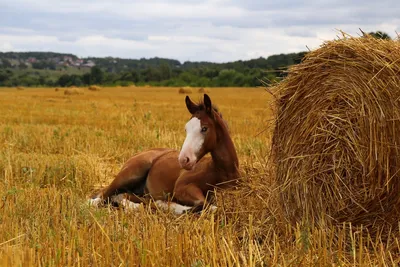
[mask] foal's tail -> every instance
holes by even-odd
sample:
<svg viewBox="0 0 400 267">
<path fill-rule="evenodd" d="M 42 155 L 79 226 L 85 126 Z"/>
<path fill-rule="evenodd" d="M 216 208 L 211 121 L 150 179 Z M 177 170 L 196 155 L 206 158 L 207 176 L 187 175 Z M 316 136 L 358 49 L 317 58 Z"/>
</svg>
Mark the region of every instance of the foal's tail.
<svg viewBox="0 0 400 267">
<path fill-rule="evenodd" d="M 143 196 L 144 194 L 147 177 L 148 173 L 152 166 L 154 161 L 163 155 L 175 151 L 171 149 L 153 149 L 139 153 L 134 156 L 127 161 L 123 166 L 120 172 L 116 176 L 109 186 L 105 188 L 98 194 L 91 198 L 105 200 L 115 195 L 123 193 L 132 193 L 139 196 Z"/>
</svg>

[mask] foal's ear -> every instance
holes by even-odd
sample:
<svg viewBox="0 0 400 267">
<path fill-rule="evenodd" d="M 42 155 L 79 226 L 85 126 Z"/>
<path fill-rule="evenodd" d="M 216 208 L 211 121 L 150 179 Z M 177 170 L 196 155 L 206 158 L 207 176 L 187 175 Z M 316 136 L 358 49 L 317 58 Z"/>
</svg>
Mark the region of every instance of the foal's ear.
<svg viewBox="0 0 400 267">
<path fill-rule="evenodd" d="M 193 103 L 189 97 L 190 96 L 186 96 L 185 101 L 188 111 L 192 114 L 196 113 L 198 111 L 199 107 L 194 103 Z"/>
<path fill-rule="evenodd" d="M 212 115 L 212 103 L 210 97 L 206 94 L 204 94 L 204 103 L 206 111 L 206 112 L 208 115 Z"/>
</svg>

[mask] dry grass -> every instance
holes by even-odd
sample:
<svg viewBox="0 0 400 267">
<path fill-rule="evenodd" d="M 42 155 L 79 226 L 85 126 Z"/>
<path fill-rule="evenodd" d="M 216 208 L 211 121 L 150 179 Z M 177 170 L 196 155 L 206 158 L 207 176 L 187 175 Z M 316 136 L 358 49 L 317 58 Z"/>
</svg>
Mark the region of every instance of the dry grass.
<svg viewBox="0 0 400 267">
<path fill-rule="evenodd" d="M 273 140 L 278 183 L 282 189 L 282 208 L 286 213 L 286 217 L 295 224 L 300 220 L 322 224 L 351 222 L 355 225 L 363 225 L 371 235 L 382 237 L 391 230 L 399 233 L 400 203 L 400 134 L 400 43 L 396 41 L 386 41 L 373 38 L 348 38 L 325 43 L 321 48 L 308 54 L 303 63 L 292 68 L 287 79 L 275 88 L 278 95 L 278 119 Z"/>
<path fill-rule="evenodd" d="M 20 86 L 15 89 L 19 90 L 21 91 L 26 89 L 24 87 L 20 87 Z"/>
<path fill-rule="evenodd" d="M 349 225 L 327 228 L 317 228 L 311 225 L 293 228 L 280 219 L 284 217 L 275 201 L 280 195 L 273 182 L 269 160 L 271 131 L 262 132 L 272 116 L 268 103 L 270 96 L 261 88 L 213 88 L 212 98 L 228 121 L 241 163 L 242 185 L 235 190 L 218 193 L 216 200 L 219 208 L 215 214 L 173 216 L 161 211 L 150 211 L 144 208 L 136 212 L 128 212 L 106 208 L 98 209 L 86 206 L 84 202 L 95 186 L 107 184 L 118 171 L 122 164 L 134 153 L 151 147 L 170 147 L 179 149 L 185 139 L 184 124 L 190 117 L 185 107 L 183 95 L 176 94 L 177 88 L 139 88 L 104 88 L 99 93 L 76 96 L 73 100 L 50 89 L 33 89 L 17 92 L 11 88 L 0 88 L 0 148 L 0 266 L 207 266 L 353 266 L 382 265 L 395 266 L 399 261 L 396 252 L 396 232 L 391 241 L 386 243 L 364 237 L 358 232 L 350 231 Z"/>
<path fill-rule="evenodd" d="M 81 88 L 72 87 L 70 88 L 66 88 L 64 92 L 64 95 L 82 95 L 84 94 L 84 90 Z"/>
<path fill-rule="evenodd" d="M 178 93 L 181 94 L 189 94 L 193 93 L 193 91 L 191 87 L 181 87 L 180 89 L 179 87 Z"/>
</svg>

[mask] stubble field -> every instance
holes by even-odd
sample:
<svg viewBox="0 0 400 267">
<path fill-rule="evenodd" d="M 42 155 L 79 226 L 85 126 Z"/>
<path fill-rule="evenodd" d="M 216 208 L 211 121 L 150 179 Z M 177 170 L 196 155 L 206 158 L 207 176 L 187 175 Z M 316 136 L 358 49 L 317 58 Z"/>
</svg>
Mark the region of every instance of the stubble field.
<svg viewBox="0 0 400 267">
<path fill-rule="evenodd" d="M 0 87 L 0 266 L 295 266 L 324 265 L 346 266 L 382 265 L 397 266 L 399 259 L 395 252 L 400 248 L 398 241 L 394 239 L 384 242 L 367 238 L 345 225 L 339 228 L 319 229 L 312 226 L 292 228 L 287 225 L 277 202 L 279 189 L 275 187 L 269 155 L 273 113 L 271 107 L 272 96 L 262 88 L 213 88 L 209 94 L 214 103 L 218 105 L 229 125 L 239 158 L 241 175 L 240 184 L 236 189 L 217 193 L 216 198 L 218 209 L 215 213 L 194 214 L 177 216 L 163 211 L 151 210 L 145 207 L 133 212 L 108 208 L 96 208 L 86 205 L 87 197 L 96 189 L 110 182 L 124 162 L 137 152 L 153 147 L 167 147 L 179 149 L 185 137 L 184 126 L 190 116 L 185 107 L 183 94 L 178 94 L 178 88 L 105 88 L 95 92 L 84 89 L 85 94 L 69 96 L 50 88 L 27 88 L 23 90 Z M 190 98 L 197 101 L 203 94 L 193 93 Z"/>
</svg>

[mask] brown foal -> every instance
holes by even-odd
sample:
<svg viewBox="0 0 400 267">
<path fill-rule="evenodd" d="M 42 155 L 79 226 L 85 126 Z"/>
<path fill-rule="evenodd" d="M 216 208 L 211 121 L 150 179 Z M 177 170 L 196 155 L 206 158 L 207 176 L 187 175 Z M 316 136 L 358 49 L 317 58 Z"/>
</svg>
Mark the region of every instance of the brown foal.
<svg viewBox="0 0 400 267">
<path fill-rule="evenodd" d="M 158 207 L 170 209 L 179 214 L 189 210 L 201 210 L 206 201 L 207 192 L 213 190 L 216 186 L 227 187 L 237 180 L 239 163 L 235 148 L 226 124 L 218 110 L 214 108 L 208 95 L 204 93 L 204 100 L 200 103 L 194 104 L 187 95 L 185 101 L 188 110 L 192 116 L 185 126 L 186 138 L 180 152 L 172 149 L 164 148 L 151 149 L 137 154 L 126 162 L 111 184 L 90 199 L 90 203 L 96 206 L 109 200 L 116 202 L 128 208 L 136 208 L 142 200 L 142 196 L 148 195 L 155 200 Z M 171 196 L 172 203 L 165 202 Z M 204 157 L 207 153 L 211 153 L 211 157 Z"/>
</svg>

